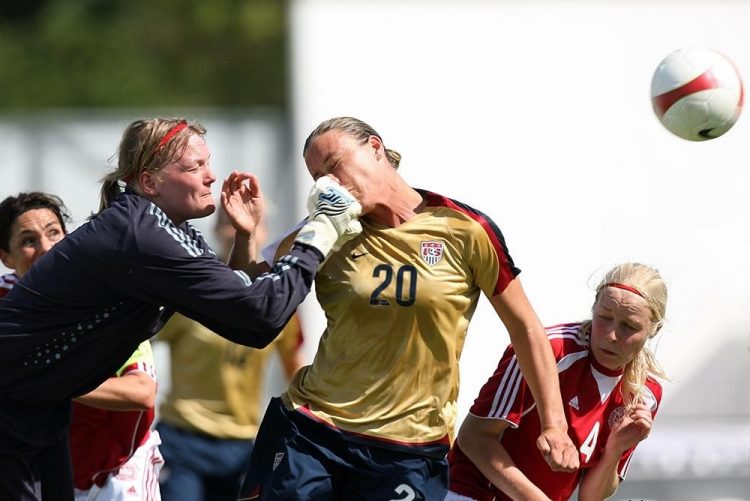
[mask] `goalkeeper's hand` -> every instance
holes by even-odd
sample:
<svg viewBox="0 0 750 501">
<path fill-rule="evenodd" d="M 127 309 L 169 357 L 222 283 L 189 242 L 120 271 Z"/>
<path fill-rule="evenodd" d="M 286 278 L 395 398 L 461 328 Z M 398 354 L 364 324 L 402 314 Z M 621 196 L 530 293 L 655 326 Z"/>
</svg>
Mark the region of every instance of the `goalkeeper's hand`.
<svg viewBox="0 0 750 501">
<path fill-rule="evenodd" d="M 310 213 L 307 223 L 300 229 L 295 241 L 318 249 L 325 258 L 334 250 L 338 249 L 345 243 L 361 233 L 362 227 L 357 218 L 361 213 L 362 207 L 347 190 L 330 177 L 324 176 L 317 180 L 309 195 L 307 205 Z"/>
</svg>

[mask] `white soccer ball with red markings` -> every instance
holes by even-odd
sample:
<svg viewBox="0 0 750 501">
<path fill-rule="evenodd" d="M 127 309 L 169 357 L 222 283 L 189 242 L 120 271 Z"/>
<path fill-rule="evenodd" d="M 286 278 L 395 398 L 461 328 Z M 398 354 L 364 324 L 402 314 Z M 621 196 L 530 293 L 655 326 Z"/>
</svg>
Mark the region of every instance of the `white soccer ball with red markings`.
<svg viewBox="0 0 750 501">
<path fill-rule="evenodd" d="M 742 80 L 734 63 L 723 54 L 707 48 L 682 48 L 668 55 L 658 66 L 652 78 L 651 92 L 653 108 L 660 121 L 669 131 L 682 138 L 694 141 L 701 141 L 715 138 L 724 134 L 735 124 L 742 110 L 744 95 Z"/>
</svg>

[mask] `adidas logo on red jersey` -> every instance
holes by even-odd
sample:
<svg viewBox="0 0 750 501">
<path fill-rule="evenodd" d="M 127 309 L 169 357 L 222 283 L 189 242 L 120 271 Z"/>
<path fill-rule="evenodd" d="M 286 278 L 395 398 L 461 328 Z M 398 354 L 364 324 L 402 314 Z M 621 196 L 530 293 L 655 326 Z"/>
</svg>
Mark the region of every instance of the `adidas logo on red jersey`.
<svg viewBox="0 0 750 501">
<path fill-rule="evenodd" d="M 569 405 L 576 410 L 579 410 L 579 403 L 577 395 L 576 395 L 569 401 Z"/>
</svg>

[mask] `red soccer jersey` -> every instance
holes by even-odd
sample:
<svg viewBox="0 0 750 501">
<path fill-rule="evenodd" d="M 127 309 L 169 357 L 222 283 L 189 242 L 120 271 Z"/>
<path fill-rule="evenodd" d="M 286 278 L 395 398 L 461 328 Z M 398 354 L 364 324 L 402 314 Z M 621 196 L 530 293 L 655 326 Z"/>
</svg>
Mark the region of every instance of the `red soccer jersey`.
<svg viewBox="0 0 750 501">
<path fill-rule="evenodd" d="M 541 430 L 540 422 L 530 390 L 522 376 L 512 347 L 508 347 L 495 372 L 483 387 L 470 410 L 471 414 L 480 418 L 501 419 L 511 424 L 502 435 L 501 442 L 519 469 L 552 500 L 567 500 L 572 496 L 585 470 L 596 464 L 602 454 L 612 426 L 621 418 L 625 410 L 621 390 L 621 372 L 611 371 L 598 364 L 589 350 L 587 342 L 578 338 L 580 323 L 555 325 L 546 329 L 557 363 L 562 399 L 568 424 L 568 434 L 580 453 L 580 470 L 570 473 L 552 472 L 535 445 Z M 448 457 L 450 462 L 450 489 L 454 492 L 480 501 L 505 500 L 511 499 L 492 485 L 464 454 L 456 442 Z M 656 414 L 662 394 L 661 385 L 649 377 L 644 388 L 644 402 L 650 406 L 652 414 Z M 624 478 L 634 447 L 622 454 L 618 468 L 619 477 Z"/>
<path fill-rule="evenodd" d="M 88 491 L 94 484 L 102 486 L 106 480 L 108 474 L 123 465 L 148 438 L 150 433 L 150 428 L 155 416 L 154 408 L 143 411 L 116 411 L 100 409 L 75 402 L 73 402 L 73 414 L 69 436 L 75 488 Z M 122 369 L 120 377 L 132 371 L 143 371 L 155 379 L 154 369 L 150 362 L 133 362 Z"/>
<path fill-rule="evenodd" d="M 3 274 L 5 275 L 0 276 L 0 298 L 6 296 L 10 291 L 15 284 L 19 280 L 18 276 L 13 273 Z"/>
</svg>

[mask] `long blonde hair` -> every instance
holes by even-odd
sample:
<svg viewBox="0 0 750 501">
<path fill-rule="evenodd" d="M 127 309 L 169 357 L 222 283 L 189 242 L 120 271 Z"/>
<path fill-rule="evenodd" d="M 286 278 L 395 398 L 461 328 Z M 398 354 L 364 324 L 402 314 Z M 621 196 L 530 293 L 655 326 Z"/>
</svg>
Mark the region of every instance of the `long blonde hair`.
<svg viewBox="0 0 750 501">
<path fill-rule="evenodd" d="M 107 208 L 122 191 L 120 183 L 129 186 L 137 192 L 137 178 L 143 172 L 157 172 L 170 163 L 176 160 L 184 151 L 192 134 L 205 135 L 206 129 L 197 122 L 188 122 L 183 118 L 154 118 L 137 120 L 128 125 L 124 131 L 119 147 L 117 168 L 102 178 L 99 212 Z"/>
<path fill-rule="evenodd" d="M 656 335 L 664 324 L 668 294 L 666 285 L 657 270 L 641 263 L 624 263 L 614 267 L 606 274 L 597 287 L 594 306 L 598 300 L 603 289 L 610 284 L 614 283 L 635 289 L 647 302 L 651 314 L 652 330 L 649 334 L 649 341 Z M 668 380 L 669 378 L 647 344 L 625 367 L 623 375 L 622 393 L 625 404 L 629 406 L 638 401 L 649 375 Z M 583 321 L 579 334 L 581 338 L 590 340 L 591 326 L 592 320 Z"/>
</svg>

